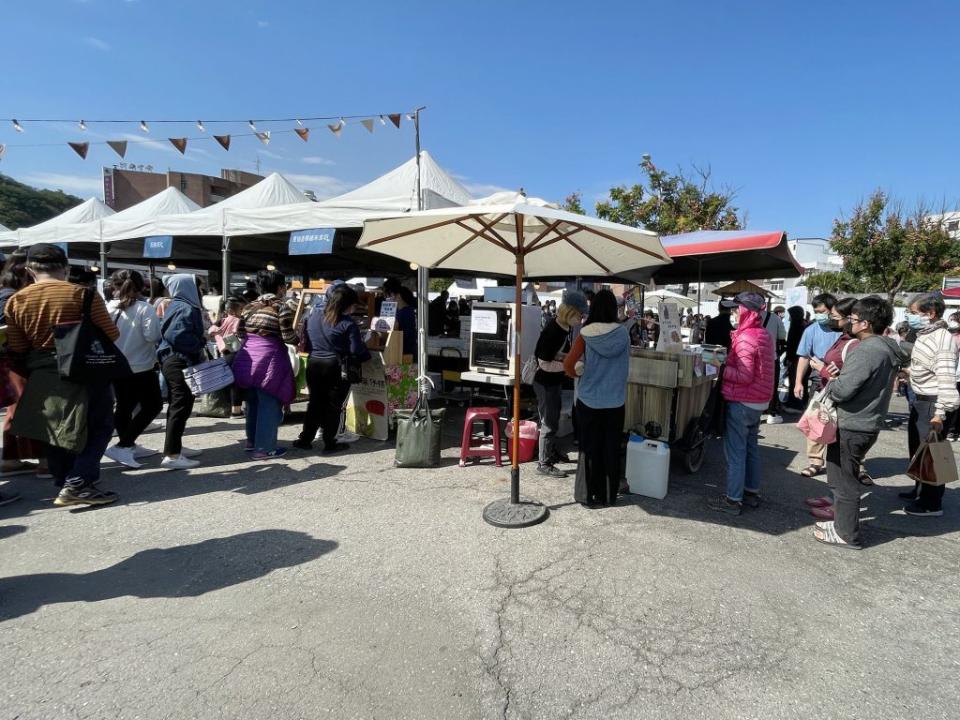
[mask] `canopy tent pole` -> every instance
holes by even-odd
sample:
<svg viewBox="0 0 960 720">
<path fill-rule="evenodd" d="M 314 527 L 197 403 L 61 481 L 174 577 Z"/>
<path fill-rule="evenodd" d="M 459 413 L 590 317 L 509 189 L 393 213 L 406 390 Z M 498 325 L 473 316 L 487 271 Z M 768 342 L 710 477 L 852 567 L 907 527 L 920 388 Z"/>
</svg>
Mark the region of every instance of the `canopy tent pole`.
<svg viewBox="0 0 960 720">
<path fill-rule="evenodd" d="M 153 292 L 153 282 L 155 275 L 155 263 L 151 261 L 148 265 L 148 279 L 150 292 L 149 296 L 151 300 L 155 299 Z"/>
<path fill-rule="evenodd" d="M 702 277 L 702 265 L 703 261 L 702 258 L 698 260 L 698 272 L 697 295 L 697 313 L 701 315 L 701 299 Z"/>
<path fill-rule="evenodd" d="M 224 299 L 229 297 L 230 291 L 231 258 L 230 241 L 230 237 L 224 235 L 222 249 L 222 294 Z"/>
<path fill-rule="evenodd" d="M 417 266 L 417 321 L 418 343 L 417 347 L 418 379 L 418 394 L 429 396 L 429 381 L 427 375 L 427 326 L 429 310 L 429 272 L 427 267 Z M 421 186 L 421 151 L 419 118 L 420 112 L 423 108 L 419 108 L 414 111 L 413 119 L 415 132 L 417 211 L 424 210 Z"/>
<path fill-rule="evenodd" d="M 541 503 L 525 498 L 521 499 L 519 492 L 520 407 L 522 316 L 522 298 L 525 252 L 523 234 L 524 216 L 518 213 L 515 217 L 517 239 L 515 304 L 513 319 L 514 368 L 513 403 L 512 424 L 513 428 L 511 474 L 511 492 L 509 501 L 502 499 L 491 502 L 484 508 L 483 517 L 486 522 L 497 527 L 512 528 L 527 527 L 545 521 L 549 514 L 549 509 Z"/>
<path fill-rule="evenodd" d="M 105 243 L 101 242 L 100 245 L 100 274 L 101 278 L 105 280 L 107 277 L 107 248 Z"/>
</svg>

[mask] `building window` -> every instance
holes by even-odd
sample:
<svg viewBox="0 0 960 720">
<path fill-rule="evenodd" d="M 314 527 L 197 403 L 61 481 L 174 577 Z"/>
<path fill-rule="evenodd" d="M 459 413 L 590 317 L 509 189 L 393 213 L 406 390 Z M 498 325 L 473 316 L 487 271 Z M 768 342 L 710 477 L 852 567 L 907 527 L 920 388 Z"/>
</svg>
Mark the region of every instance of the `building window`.
<svg viewBox="0 0 960 720">
<path fill-rule="evenodd" d="M 767 289 L 773 291 L 778 292 L 783 290 L 783 283 L 782 279 L 777 281 L 771 281 L 767 283 Z"/>
<path fill-rule="evenodd" d="M 180 180 L 180 191 L 186 193 L 188 185 L 186 176 L 181 173 Z"/>
<path fill-rule="evenodd" d="M 956 220 L 947 222 L 947 232 L 957 232 L 960 228 L 960 221 Z"/>
</svg>

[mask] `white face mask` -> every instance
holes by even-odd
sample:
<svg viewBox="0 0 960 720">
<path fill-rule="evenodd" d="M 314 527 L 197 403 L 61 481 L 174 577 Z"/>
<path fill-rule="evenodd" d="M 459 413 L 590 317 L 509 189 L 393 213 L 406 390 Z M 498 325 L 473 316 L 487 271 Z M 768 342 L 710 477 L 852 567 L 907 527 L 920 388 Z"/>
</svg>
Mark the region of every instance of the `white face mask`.
<svg viewBox="0 0 960 720">
<path fill-rule="evenodd" d="M 739 324 L 739 313 L 730 313 L 730 321 L 733 328 L 737 328 Z"/>
<path fill-rule="evenodd" d="M 955 330 L 960 329 L 960 322 L 959 322 L 955 320 L 951 320 L 947 322 L 947 327 L 951 330 Z"/>
</svg>

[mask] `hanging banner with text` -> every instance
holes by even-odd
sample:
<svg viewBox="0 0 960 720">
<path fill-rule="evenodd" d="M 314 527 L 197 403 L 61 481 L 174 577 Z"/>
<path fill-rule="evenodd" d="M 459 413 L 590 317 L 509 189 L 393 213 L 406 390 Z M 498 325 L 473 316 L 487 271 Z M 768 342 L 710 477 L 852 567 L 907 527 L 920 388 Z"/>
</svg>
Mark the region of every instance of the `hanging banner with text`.
<svg viewBox="0 0 960 720">
<path fill-rule="evenodd" d="M 290 233 L 288 254 L 292 256 L 300 255 L 331 254 L 333 249 L 334 228 L 318 228 L 294 231 Z"/>
<path fill-rule="evenodd" d="M 173 236 L 152 236 L 144 238 L 143 258 L 170 258 L 172 253 Z"/>
</svg>

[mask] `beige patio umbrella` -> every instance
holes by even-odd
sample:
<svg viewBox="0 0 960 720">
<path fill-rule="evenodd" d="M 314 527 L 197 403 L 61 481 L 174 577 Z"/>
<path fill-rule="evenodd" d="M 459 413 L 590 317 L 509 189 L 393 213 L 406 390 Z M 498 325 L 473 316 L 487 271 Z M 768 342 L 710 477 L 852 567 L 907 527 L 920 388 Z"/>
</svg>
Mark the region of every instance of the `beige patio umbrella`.
<svg viewBox="0 0 960 720">
<path fill-rule="evenodd" d="M 445 208 L 366 220 L 358 247 L 383 253 L 430 269 L 511 275 L 516 276 L 515 367 L 513 406 L 513 454 L 510 498 L 496 501 L 484 508 L 484 520 L 499 527 L 522 527 L 541 522 L 549 512 L 542 504 L 519 496 L 519 418 L 521 293 L 524 278 L 574 278 L 578 276 L 603 277 L 653 266 L 668 265 L 671 261 L 655 233 L 549 207 L 544 203 L 518 196 L 512 203 Z"/>
<path fill-rule="evenodd" d="M 769 298 L 773 295 L 766 289 L 747 280 L 740 279 L 711 291 L 716 295 L 723 297 L 731 297 L 743 292 L 753 292 Z"/>
</svg>

